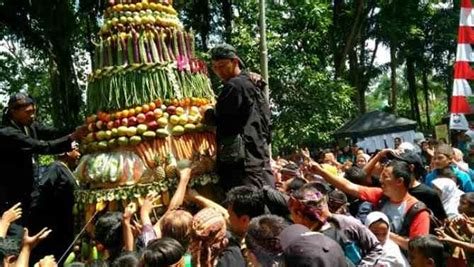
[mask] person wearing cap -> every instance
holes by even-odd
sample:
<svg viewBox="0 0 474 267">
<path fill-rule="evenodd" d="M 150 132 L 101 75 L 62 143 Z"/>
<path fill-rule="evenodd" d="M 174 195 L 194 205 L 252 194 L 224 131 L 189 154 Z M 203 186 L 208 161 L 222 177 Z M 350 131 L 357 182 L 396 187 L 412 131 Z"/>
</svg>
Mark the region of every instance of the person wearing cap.
<svg viewBox="0 0 474 267">
<path fill-rule="evenodd" d="M 269 214 L 267 215 L 263 215 L 253 218 L 250 222 L 247 234 L 245 237 L 245 242 L 247 250 L 247 260 L 254 266 L 279 266 L 282 262 L 282 250 L 279 238 L 280 233 L 287 227 L 289 226 L 288 222 L 282 217 Z"/>
<path fill-rule="evenodd" d="M 227 190 L 238 185 L 251 185 L 261 188 L 265 185 L 274 186 L 274 178 L 271 171 L 269 152 L 269 145 L 271 136 L 270 127 L 270 111 L 262 90 L 244 69 L 243 63 L 238 56 L 235 48 L 227 44 L 220 44 L 210 50 L 213 70 L 220 79 L 223 85 L 214 110 L 208 108 L 204 117 L 205 123 L 216 125 L 217 157 L 216 164 L 217 172 L 221 178 L 221 185 Z"/>
<path fill-rule="evenodd" d="M 87 134 L 87 129 L 85 126 L 79 127 L 76 131 L 71 134 L 66 134 L 41 124 L 35 121 L 36 107 L 35 101 L 30 97 L 23 93 L 18 93 L 11 96 L 7 106 L 3 112 L 2 121 L 0 127 L 0 147 L 3 149 L 0 157 L 0 171 L 4 174 L 0 181 L 0 212 L 18 202 L 22 202 L 23 210 L 26 218 L 28 215 L 34 181 L 38 175 L 37 156 L 40 154 L 57 154 L 71 150 L 73 141 L 77 140 L 83 137 Z M 20 223 L 24 224 L 25 220 Z"/>
<path fill-rule="evenodd" d="M 440 144 L 435 148 L 434 155 L 432 159 L 434 170 L 429 173 L 426 177 L 424 183 L 432 187 L 432 182 L 438 175 L 439 171 L 445 168 L 451 168 L 457 178 L 458 184 L 461 190 L 465 192 L 474 192 L 474 185 L 471 180 L 471 177 L 465 172 L 459 169 L 453 162 L 454 152 L 451 146 L 446 144 Z"/>
<path fill-rule="evenodd" d="M 279 236 L 283 256 L 283 260 L 286 266 L 317 267 L 343 267 L 348 266 L 344 256 L 344 252 L 339 244 L 333 240 L 320 233 L 312 231 L 305 226 L 300 224 L 294 224 L 284 229 Z M 366 265 L 369 266 L 376 266 L 374 265 Z"/>
<path fill-rule="evenodd" d="M 245 262 L 238 245 L 232 244 L 231 240 L 228 239 L 226 221 L 223 215 L 218 211 L 212 208 L 204 208 L 194 215 L 192 225 L 192 235 L 189 249 L 192 255 L 192 266 L 245 266 Z"/>
<path fill-rule="evenodd" d="M 409 238 L 428 234 L 430 229 L 430 215 L 429 211 L 423 209 L 416 213 L 405 229 L 403 223 L 405 216 L 412 207 L 420 201 L 408 193 L 409 187 L 412 180 L 412 176 L 409 164 L 403 161 L 393 160 L 384 167 L 380 179 L 381 187 L 371 187 L 355 184 L 344 178 L 330 173 L 326 171 L 317 163 L 311 160 L 309 164 L 313 171 L 323 176 L 326 181 L 345 193 L 369 202 L 375 207 L 386 214 L 390 219 L 392 226 L 392 232 L 390 235 L 391 239 L 395 242 L 402 248 L 407 250 Z M 380 155 L 377 157 L 384 157 Z"/>
</svg>

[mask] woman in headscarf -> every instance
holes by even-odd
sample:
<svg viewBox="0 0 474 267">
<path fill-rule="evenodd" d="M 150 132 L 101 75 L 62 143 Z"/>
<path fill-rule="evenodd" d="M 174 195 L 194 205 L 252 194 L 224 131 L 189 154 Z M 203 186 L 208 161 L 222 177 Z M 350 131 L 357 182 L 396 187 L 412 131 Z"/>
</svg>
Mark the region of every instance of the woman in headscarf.
<svg viewBox="0 0 474 267">
<path fill-rule="evenodd" d="M 376 266 L 406 267 L 410 266 L 409 265 L 407 260 L 402 253 L 399 246 L 393 241 L 389 237 L 390 229 L 390 225 L 388 217 L 382 212 L 375 211 L 368 214 L 366 219 L 365 224 L 376 237 L 382 245 L 384 253 L 383 257 L 381 257 Z"/>
<path fill-rule="evenodd" d="M 356 156 L 356 160 L 355 165 L 360 168 L 363 169 L 370 159 L 370 156 L 366 154 L 362 153 Z"/>
<path fill-rule="evenodd" d="M 458 208 L 461 196 L 465 193 L 459 189 L 454 181 L 450 178 L 438 178 L 432 181 L 433 187 L 440 197 L 442 201 L 443 206 L 449 219 L 455 218 L 459 215 Z"/>
</svg>

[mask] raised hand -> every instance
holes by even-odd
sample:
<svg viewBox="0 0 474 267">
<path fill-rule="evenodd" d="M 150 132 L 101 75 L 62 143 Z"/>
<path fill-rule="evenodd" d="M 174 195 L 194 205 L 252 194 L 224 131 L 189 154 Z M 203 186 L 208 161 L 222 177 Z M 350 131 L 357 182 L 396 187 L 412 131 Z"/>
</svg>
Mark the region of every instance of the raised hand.
<svg viewBox="0 0 474 267">
<path fill-rule="evenodd" d="M 34 267 L 54 267 L 58 266 L 53 255 L 49 255 L 47 256 L 46 256 L 34 265 Z"/>
<path fill-rule="evenodd" d="M 142 230 L 143 226 L 135 220 L 133 220 L 133 222 L 130 227 L 131 227 L 132 232 L 134 237 L 135 237 L 139 236 L 142 232 Z"/>
<path fill-rule="evenodd" d="M 89 131 L 87 125 L 82 125 L 78 127 L 77 127 L 75 131 L 70 135 L 70 138 L 73 140 L 78 140 L 82 139 L 87 135 Z"/>
<path fill-rule="evenodd" d="M 443 242 L 448 242 L 456 240 L 450 236 L 443 231 L 445 230 L 439 229 L 437 230 L 436 231 L 438 240 L 442 241 Z"/>
<path fill-rule="evenodd" d="M 302 149 L 300 149 L 300 153 L 304 158 L 305 162 L 307 159 L 309 162 L 313 161 L 310 154 L 309 149 L 306 147 Z"/>
<path fill-rule="evenodd" d="M 51 230 L 46 227 L 39 232 L 37 234 L 33 236 L 29 236 L 29 233 L 27 228 L 24 228 L 24 232 L 22 242 L 22 246 L 25 247 L 32 249 L 35 247 L 50 234 L 52 230 Z"/>
<path fill-rule="evenodd" d="M 143 224 L 151 224 L 150 214 L 153 209 L 154 208 L 160 206 L 155 204 L 159 199 L 160 196 L 156 193 L 151 193 L 146 196 L 146 197 L 141 204 L 140 213 L 140 218 Z"/>
<path fill-rule="evenodd" d="M 308 166 L 309 170 L 310 170 L 314 173 L 319 174 L 324 170 L 322 166 L 318 163 L 314 161 L 310 161 L 312 162 L 309 162 Z"/>
<path fill-rule="evenodd" d="M 130 221 L 130 220 L 134 213 L 135 214 L 137 210 L 137 206 L 136 203 L 132 202 L 128 204 L 124 211 L 123 215 L 123 219 L 126 220 Z"/>
<path fill-rule="evenodd" d="M 152 210 L 154 208 L 158 206 L 160 206 L 155 204 L 159 199 L 161 197 L 157 194 L 155 193 L 152 193 L 148 194 L 141 205 L 141 207 L 140 212 L 143 213 L 149 214 Z"/>
<path fill-rule="evenodd" d="M 8 210 L 4 212 L 1 218 L 1 221 L 4 223 L 10 224 L 15 221 L 22 217 L 22 213 L 21 202 L 20 202 L 16 204 Z"/>
<path fill-rule="evenodd" d="M 474 220 L 470 218 L 465 214 L 460 215 L 462 216 L 457 217 L 457 219 L 453 222 L 458 226 L 460 226 L 461 230 L 466 234 L 469 236 L 470 236 L 474 235 Z"/>
</svg>

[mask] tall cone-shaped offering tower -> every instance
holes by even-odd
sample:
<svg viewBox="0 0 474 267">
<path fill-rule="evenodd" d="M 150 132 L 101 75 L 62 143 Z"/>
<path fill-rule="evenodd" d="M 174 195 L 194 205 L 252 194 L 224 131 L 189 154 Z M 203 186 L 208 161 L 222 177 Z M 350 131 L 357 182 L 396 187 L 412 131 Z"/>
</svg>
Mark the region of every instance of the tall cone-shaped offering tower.
<svg viewBox="0 0 474 267">
<path fill-rule="evenodd" d="M 170 0 L 111 0 L 104 12 L 104 23 L 98 35 L 92 62 L 93 68 L 88 80 L 87 97 L 88 116 L 86 120 L 90 132 L 81 142 L 81 150 L 84 155 L 75 173 L 81 187 L 76 193 L 76 200 L 80 214 L 85 214 L 86 223 L 96 211 L 106 206 L 110 209 L 119 209 L 125 202 L 136 201 L 151 192 L 161 194 L 164 207 L 169 199 L 168 189 L 177 183 L 177 170 L 194 162 L 200 162 L 193 170 L 194 177 L 190 185 L 216 182 L 216 177 L 213 173 L 215 150 L 215 137 L 213 131 L 201 123 L 204 110 L 214 103 L 214 95 L 210 85 L 206 64 L 195 57 L 193 34 L 185 31 Z"/>
</svg>

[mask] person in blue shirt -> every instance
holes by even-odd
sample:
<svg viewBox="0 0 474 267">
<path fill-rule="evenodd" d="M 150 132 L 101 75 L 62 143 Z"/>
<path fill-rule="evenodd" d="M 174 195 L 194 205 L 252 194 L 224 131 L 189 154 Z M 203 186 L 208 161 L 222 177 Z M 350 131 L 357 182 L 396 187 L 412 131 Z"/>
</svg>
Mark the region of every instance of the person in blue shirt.
<svg viewBox="0 0 474 267">
<path fill-rule="evenodd" d="M 454 153 L 452 147 L 446 144 L 441 144 L 436 147 L 432 161 L 433 166 L 434 170 L 427 175 L 425 179 L 425 184 L 432 186 L 432 181 L 437 178 L 440 170 L 446 168 L 451 168 L 454 173 L 456 177 L 459 188 L 465 192 L 474 192 L 474 186 L 470 177 L 469 174 L 459 169 L 453 162 L 453 157 Z"/>
</svg>

